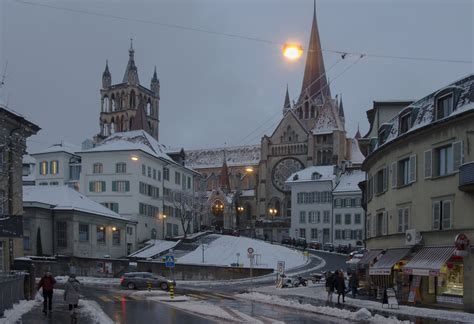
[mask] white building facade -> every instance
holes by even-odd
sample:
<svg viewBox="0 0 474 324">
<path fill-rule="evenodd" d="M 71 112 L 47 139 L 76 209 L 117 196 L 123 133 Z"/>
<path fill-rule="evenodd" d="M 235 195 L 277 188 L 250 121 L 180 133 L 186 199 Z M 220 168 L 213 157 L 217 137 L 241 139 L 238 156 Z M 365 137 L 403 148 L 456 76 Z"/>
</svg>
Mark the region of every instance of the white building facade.
<svg viewBox="0 0 474 324">
<path fill-rule="evenodd" d="M 361 206 L 362 198 L 362 192 L 358 186 L 359 183 L 365 180 L 365 172 L 358 170 L 346 170 L 340 177 L 336 186 L 332 192 L 333 204 L 333 241 L 334 245 L 359 246 L 363 245 L 364 235 L 364 211 Z"/>
<path fill-rule="evenodd" d="M 306 239 L 306 241 L 317 241 L 323 243 L 329 243 L 333 240 L 331 236 L 332 228 L 332 191 L 335 185 L 336 177 L 334 174 L 334 166 L 313 166 L 293 174 L 286 182 L 291 188 L 291 218 L 290 237 Z"/>
</svg>

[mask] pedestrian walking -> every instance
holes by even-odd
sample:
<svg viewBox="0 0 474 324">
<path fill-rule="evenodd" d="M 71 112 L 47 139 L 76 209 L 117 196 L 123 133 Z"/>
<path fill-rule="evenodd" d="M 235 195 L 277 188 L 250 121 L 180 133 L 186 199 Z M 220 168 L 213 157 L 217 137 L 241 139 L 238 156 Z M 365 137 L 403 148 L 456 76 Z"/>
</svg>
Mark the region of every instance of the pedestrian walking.
<svg viewBox="0 0 474 324">
<path fill-rule="evenodd" d="M 343 271 L 339 271 L 338 275 L 335 279 L 335 288 L 338 294 L 338 299 L 337 303 L 340 304 L 340 298 L 342 294 L 342 296 L 343 304 L 345 301 L 345 293 L 346 287 L 345 283 L 344 272 Z"/>
<path fill-rule="evenodd" d="M 352 293 L 352 297 L 355 299 L 358 291 L 358 284 L 359 286 L 357 274 L 354 272 L 350 275 L 349 282 L 349 287 Z"/>
<path fill-rule="evenodd" d="M 43 306 L 43 312 L 46 316 L 48 309 L 51 314 L 52 310 L 52 302 L 54 286 L 56 282 L 55 278 L 53 277 L 51 272 L 47 271 L 43 277 L 41 279 L 38 284 L 37 288 L 38 290 L 42 288 L 43 290 L 43 299 L 44 297 Z"/>
<path fill-rule="evenodd" d="M 71 315 L 75 314 L 76 310 L 78 306 L 79 296 L 80 282 L 76 279 L 76 275 L 74 274 L 70 274 L 69 278 L 65 285 L 64 298 L 64 299 L 69 305 L 69 310 Z"/>
<path fill-rule="evenodd" d="M 335 286 L 335 278 L 336 274 L 331 272 L 328 272 L 326 275 L 326 290 L 328 294 L 327 298 L 327 302 L 333 303 L 332 302 L 332 298 Z"/>
</svg>

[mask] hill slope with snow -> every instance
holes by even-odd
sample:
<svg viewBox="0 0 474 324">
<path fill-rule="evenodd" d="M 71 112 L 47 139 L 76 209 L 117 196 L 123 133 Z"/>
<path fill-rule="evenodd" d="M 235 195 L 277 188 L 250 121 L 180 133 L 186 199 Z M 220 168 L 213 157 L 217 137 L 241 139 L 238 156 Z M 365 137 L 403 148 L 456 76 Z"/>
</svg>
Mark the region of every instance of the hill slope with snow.
<svg viewBox="0 0 474 324">
<path fill-rule="evenodd" d="M 232 263 L 237 263 L 237 253 L 239 253 L 239 262 L 245 267 L 250 267 L 250 261 L 247 255 L 247 248 L 252 247 L 258 263 L 253 267 L 271 268 L 276 269 L 278 261 L 285 261 L 285 268 L 287 269 L 299 266 L 305 264 L 306 260 L 301 252 L 285 247 L 278 245 L 274 245 L 266 242 L 245 237 L 238 237 L 223 235 L 216 235 L 218 238 L 214 240 L 206 247 L 204 252 L 205 256 L 205 260 L 204 264 L 221 265 L 228 266 Z M 179 258 L 178 263 L 191 264 L 202 264 L 202 247 L 200 246 L 195 250 Z"/>
</svg>

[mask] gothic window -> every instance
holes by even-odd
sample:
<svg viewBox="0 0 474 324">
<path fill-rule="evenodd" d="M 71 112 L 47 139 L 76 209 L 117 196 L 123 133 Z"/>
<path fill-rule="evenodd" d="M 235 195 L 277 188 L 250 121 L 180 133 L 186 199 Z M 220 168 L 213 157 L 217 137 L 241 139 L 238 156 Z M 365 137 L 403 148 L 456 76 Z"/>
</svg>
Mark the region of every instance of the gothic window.
<svg viewBox="0 0 474 324">
<path fill-rule="evenodd" d="M 301 106 L 298 110 L 299 119 L 303 119 L 303 112 Z"/>
<path fill-rule="evenodd" d="M 311 108 L 311 113 L 310 118 L 315 118 L 315 108 L 313 105 Z"/>
<path fill-rule="evenodd" d="M 149 98 L 146 105 L 146 110 L 147 116 L 153 116 L 152 110 L 151 107 L 151 102 Z"/>
<path fill-rule="evenodd" d="M 115 133 L 116 129 L 114 119 L 112 118 L 110 125 L 110 134 L 111 134 Z"/>
<path fill-rule="evenodd" d="M 308 102 L 305 102 L 305 105 L 304 118 L 307 119 L 309 118 L 309 106 Z"/>
<path fill-rule="evenodd" d="M 130 92 L 129 103 L 130 108 L 135 109 L 136 107 L 136 98 L 135 93 L 133 90 Z"/>
<path fill-rule="evenodd" d="M 103 97 L 102 102 L 102 112 L 109 112 L 109 99 L 107 95 Z"/>
<path fill-rule="evenodd" d="M 112 94 L 111 99 L 111 106 L 113 106 L 109 108 L 111 108 L 111 111 L 116 111 L 117 109 L 117 104 L 116 99 L 114 94 Z"/>
<path fill-rule="evenodd" d="M 120 104 L 120 109 L 123 109 L 125 106 L 125 94 L 123 91 L 120 96 L 121 101 Z"/>
</svg>

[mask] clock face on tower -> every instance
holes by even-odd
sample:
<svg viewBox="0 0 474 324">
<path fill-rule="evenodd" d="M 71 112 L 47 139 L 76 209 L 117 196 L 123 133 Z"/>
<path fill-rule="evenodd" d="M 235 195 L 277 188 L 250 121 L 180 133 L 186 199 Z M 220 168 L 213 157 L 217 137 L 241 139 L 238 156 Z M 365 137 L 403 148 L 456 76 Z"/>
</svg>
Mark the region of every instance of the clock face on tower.
<svg viewBox="0 0 474 324">
<path fill-rule="evenodd" d="M 273 184 L 279 191 L 284 192 L 288 192 L 290 191 L 285 182 L 290 176 L 292 174 L 304 168 L 304 165 L 298 160 L 294 158 L 286 158 L 279 161 L 274 167 L 272 171 L 272 180 Z"/>
</svg>

